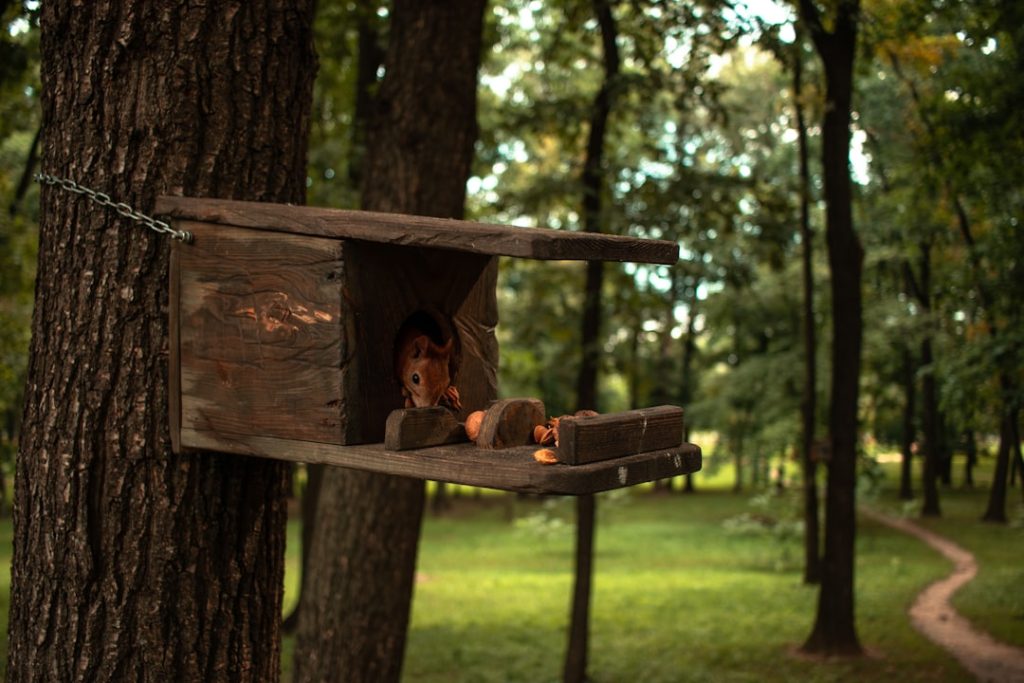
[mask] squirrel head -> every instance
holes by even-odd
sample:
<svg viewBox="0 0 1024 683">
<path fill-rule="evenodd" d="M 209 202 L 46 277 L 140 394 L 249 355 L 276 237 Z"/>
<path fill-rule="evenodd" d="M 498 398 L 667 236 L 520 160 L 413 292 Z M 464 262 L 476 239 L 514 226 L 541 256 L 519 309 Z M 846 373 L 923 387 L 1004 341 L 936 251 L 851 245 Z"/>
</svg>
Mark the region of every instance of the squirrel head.
<svg viewBox="0 0 1024 683">
<path fill-rule="evenodd" d="M 450 339 L 443 345 L 438 345 L 425 335 L 419 335 L 413 339 L 407 356 L 403 361 L 399 369 L 401 382 L 416 407 L 426 407 L 438 405 L 442 396 L 450 385 L 449 363 L 454 347 L 454 340 Z"/>
</svg>

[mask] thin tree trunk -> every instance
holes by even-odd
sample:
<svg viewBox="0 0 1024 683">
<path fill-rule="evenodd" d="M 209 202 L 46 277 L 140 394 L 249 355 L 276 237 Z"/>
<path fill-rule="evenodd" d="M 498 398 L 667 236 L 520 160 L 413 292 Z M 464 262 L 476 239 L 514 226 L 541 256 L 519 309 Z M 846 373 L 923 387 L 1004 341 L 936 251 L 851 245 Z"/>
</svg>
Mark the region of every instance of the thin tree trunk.
<svg viewBox="0 0 1024 683">
<path fill-rule="evenodd" d="M 584 229 L 588 232 L 601 232 L 604 143 L 619 67 L 616 24 L 608 0 L 593 0 L 593 8 L 600 27 L 604 60 L 604 80 L 593 104 L 582 178 Z M 580 682 L 586 679 L 589 639 L 589 613 L 594 521 L 596 504 L 592 496 L 577 497 L 577 547 L 574 588 L 571 611 L 569 636 L 562 679 L 568 683 Z M 601 293 L 603 282 L 603 261 L 587 262 L 584 309 L 581 334 L 582 356 L 577 385 L 577 408 L 598 410 L 597 375 L 600 357 Z"/>
<path fill-rule="evenodd" d="M 924 502 L 921 515 L 935 517 L 941 515 L 938 490 L 938 482 L 940 466 L 939 422 L 937 391 L 934 370 L 934 359 L 932 349 L 932 336 L 929 329 L 921 345 L 921 364 L 924 370 L 922 381 L 923 416 L 923 476 Z M 920 285 L 917 296 L 925 315 L 930 316 L 931 308 L 930 281 L 930 244 L 922 242 L 920 246 Z"/>
<path fill-rule="evenodd" d="M 112 681 L 277 680 L 285 537 L 287 464 L 211 453 L 172 454 L 168 428 L 167 345 L 168 240 L 55 187 L 42 191 L 39 264 L 24 418 L 16 478 L 8 675 L 9 681 Z M 308 126 L 315 62 L 311 2 L 250 3 L 232 14 L 219 5 L 191 4 L 174 7 L 131 0 L 100 0 L 86 4 L 56 0 L 41 3 L 42 170 L 75 179 L 147 212 L 158 195 L 171 194 L 299 203 L 304 201 Z"/>
<path fill-rule="evenodd" d="M 30 147 L 23 171 L 16 188 L 15 193 L 9 208 L 9 216 L 15 216 L 32 180 L 36 166 L 38 162 L 38 149 L 42 132 L 41 125 L 37 130 Z"/>
<path fill-rule="evenodd" d="M 997 454 L 996 465 L 986 510 L 982 518 L 983 521 L 999 523 L 1006 523 L 1008 519 L 1006 511 L 1007 483 L 1012 448 L 1011 444 L 1015 436 L 1016 413 L 1006 412 L 1000 422 L 1000 438 Z"/>
<path fill-rule="evenodd" d="M 743 491 L 744 469 L 743 465 L 744 463 L 743 453 L 744 445 L 744 436 L 742 431 L 738 431 L 733 437 L 734 455 L 733 454 L 735 472 L 734 485 L 732 490 L 735 494 Z"/>
<path fill-rule="evenodd" d="M 400 677 L 414 583 L 415 565 L 426 490 L 422 481 L 330 467 L 324 474 L 310 556 L 310 576 L 303 594 L 295 649 L 295 681 L 397 681 Z M 385 61 L 385 75 L 375 102 L 363 172 L 362 203 L 369 210 L 460 218 L 464 211 L 465 192 L 476 136 L 476 88 L 481 46 L 484 0 L 431 3 L 397 0 L 391 9 L 390 42 Z"/>
<path fill-rule="evenodd" d="M 909 349 L 904 348 L 902 352 L 903 360 L 903 379 L 905 399 L 903 415 L 901 441 L 901 463 L 900 496 L 902 500 L 913 500 L 912 470 L 915 435 L 916 397 L 916 376 L 913 355 Z"/>
<path fill-rule="evenodd" d="M 832 443 L 826 492 L 825 544 L 822 566 L 822 578 L 814 627 L 803 647 L 804 651 L 835 654 L 861 654 L 854 620 L 854 563 L 856 524 L 855 498 L 859 384 L 862 334 L 861 278 L 863 251 L 853 225 L 851 180 L 849 175 L 850 117 L 858 18 L 860 10 L 859 0 L 842 0 L 836 7 L 832 31 L 825 31 L 816 5 L 810 0 L 800 0 L 801 16 L 808 25 L 825 69 L 827 86 L 823 134 L 824 187 L 827 206 L 827 235 L 833 308 L 832 395 L 829 423 Z"/>
<path fill-rule="evenodd" d="M 582 178 L 583 199 L 582 203 L 584 227 L 585 232 L 601 233 L 602 196 L 605 136 L 613 102 L 613 92 L 619 71 L 619 55 L 617 45 L 617 28 L 607 0 L 593 0 L 593 6 L 600 27 L 603 47 L 605 76 L 592 107 L 589 132 Z M 601 292 L 603 285 L 603 261 L 589 261 L 586 270 L 585 299 L 581 335 L 582 357 L 577 386 L 577 404 L 580 409 L 597 409 L 597 375 L 600 358 Z"/>
<path fill-rule="evenodd" d="M 383 63 L 385 56 L 379 35 L 378 3 L 371 0 L 360 0 L 356 9 L 357 15 L 357 52 L 355 102 L 351 132 L 351 152 L 348 164 L 350 182 L 353 188 L 359 188 L 363 180 L 366 149 L 366 138 L 368 123 L 372 119 L 373 99 L 373 89 L 378 81 L 378 72 Z"/>
<path fill-rule="evenodd" d="M 377 11 L 380 5 L 372 0 L 359 0 L 356 9 L 357 56 L 354 111 L 351 127 L 351 152 L 348 162 L 349 183 L 354 193 L 358 192 L 363 174 L 363 164 L 366 148 L 366 132 L 370 119 L 373 106 L 373 93 L 377 80 L 377 74 L 384 57 L 379 38 Z M 303 603 L 301 598 L 309 571 L 308 559 L 313 530 L 316 525 L 318 497 L 325 466 L 320 464 L 307 464 L 307 486 L 301 508 L 302 520 L 301 542 L 302 546 L 299 597 L 294 609 L 283 624 L 284 633 L 293 634 L 297 628 L 299 613 Z M 341 27 L 334 27 L 340 33 L 344 33 Z"/>
<path fill-rule="evenodd" d="M 817 345 L 814 309 L 813 250 L 813 234 L 810 222 L 810 181 L 808 140 L 802 98 L 802 78 L 803 72 L 802 39 L 798 38 L 794 43 L 793 87 L 799 146 L 800 227 L 802 254 L 804 370 L 804 390 L 801 405 L 802 424 L 801 445 L 801 458 L 803 474 L 804 530 L 804 569 L 803 580 L 805 584 L 818 584 L 821 576 L 819 511 L 817 477 L 817 463 L 813 452 L 816 435 L 817 413 L 817 374 L 816 355 Z"/>
<path fill-rule="evenodd" d="M 973 429 L 968 429 L 965 433 L 965 456 L 964 482 L 966 488 L 973 489 L 975 484 L 973 473 L 974 468 L 977 464 L 978 458 L 978 451 L 976 435 Z"/>
<path fill-rule="evenodd" d="M 564 683 L 581 683 L 587 679 L 587 664 L 589 647 L 589 619 L 593 565 L 593 555 L 596 508 L 596 501 L 594 495 L 583 495 L 576 498 L 577 522 L 576 526 L 575 577 L 571 611 L 569 640 L 564 667 L 563 676 Z"/>
<path fill-rule="evenodd" d="M 303 492 L 300 506 L 302 527 L 301 536 L 301 555 L 299 597 L 292 611 L 284 621 L 282 625 L 282 631 L 287 634 L 294 634 L 297 628 L 299 615 L 302 604 L 302 597 L 310 571 L 309 556 L 318 508 L 319 495 L 323 477 L 326 466 L 321 464 L 306 464 L 307 482 Z"/>
<path fill-rule="evenodd" d="M 687 327 L 683 343 L 682 376 L 680 384 L 680 401 L 684 408 L 688 407 L 691 402 L 695 387 L 693 368 L 693 361 L 696 351 L 696 322 L 697 286 L 696 282 L 693 287 L 693 295 L 689 306 Z M 687 493 L 695 493 L 695 488 L 693 474 L 686 474 L 683 491 Z M 689 420 L 684 420 L 684 441 L 689 442 L 691 425 Z"/>
</svg>

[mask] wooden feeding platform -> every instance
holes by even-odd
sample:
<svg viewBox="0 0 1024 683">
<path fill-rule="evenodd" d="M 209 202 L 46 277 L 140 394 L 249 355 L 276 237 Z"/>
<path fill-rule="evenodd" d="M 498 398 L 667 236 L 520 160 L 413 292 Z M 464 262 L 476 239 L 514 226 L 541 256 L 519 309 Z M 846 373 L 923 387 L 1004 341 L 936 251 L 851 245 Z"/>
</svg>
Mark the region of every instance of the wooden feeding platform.
<svg viewBox="0 0 1024 683">
<path fill-rule="evenodd" d="M 517 491 L 586 494 L 694 472 L 702 465 L 699 447 L 682 442 L 682 409 L 667 406 L 563 421 L 556 465 L 536 462 L 522 426 L 537 416 L 537 401 L 497 401 L 497 256 L 553 260 L 600 260 L 671 264 L 679 257 L 676 243 L 413 216 L 222 200 L 163 197 L 156 210 L 193 235 L 192 244 L 173 243 L 170 280 L 170 424 L 174 451 L 203 450 L 341 466 L 390 474 Z M 431 334 L 454 345 L 448 372 L 462 397 L 457 413 L 441 407 L 405 409 L 395 370 L 396 335 L 404 325 L 429 320 Z M 469 412 L 487 409 L 484 433 L 470 443 L 461 426 Z"/>
</svg>

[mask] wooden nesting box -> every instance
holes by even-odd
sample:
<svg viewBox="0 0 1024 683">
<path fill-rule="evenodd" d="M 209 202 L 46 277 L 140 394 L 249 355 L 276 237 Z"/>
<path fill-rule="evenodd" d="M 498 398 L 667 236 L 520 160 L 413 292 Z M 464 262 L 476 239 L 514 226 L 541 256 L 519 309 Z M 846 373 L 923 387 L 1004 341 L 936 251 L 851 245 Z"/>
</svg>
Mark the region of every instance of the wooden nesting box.
<svg viewBox="0 0 1024 683">
<path fill-rule="evenodd" d="M 308 462 L 320 462 L 409 476 L 514 490 L 589 493 L 700 469 L 700 449 L 687 444 L 576 465 L 545 467 L 533 462 L 529 447 L 489 451 L 467 443 L 403 451 L 386 450 L 383 444 L 388 414 L 403 407 L 393 359 L 397 331 L 410 320 L 432 322 L 432 335 L 456 344 L 452 368 L 466 414 L 497 399 L 497 256 L 543 259 L 609 260 L 674 264 L 679 250 L 674 243 L 549 230 L 487 225 L 454 220 L 235 201 L 164 197 L 156 208 L 194 236 L 193 244 L 173 243 L 170 280 L 170 418 L 174 450 L 206 450 Z"/>
</svg>

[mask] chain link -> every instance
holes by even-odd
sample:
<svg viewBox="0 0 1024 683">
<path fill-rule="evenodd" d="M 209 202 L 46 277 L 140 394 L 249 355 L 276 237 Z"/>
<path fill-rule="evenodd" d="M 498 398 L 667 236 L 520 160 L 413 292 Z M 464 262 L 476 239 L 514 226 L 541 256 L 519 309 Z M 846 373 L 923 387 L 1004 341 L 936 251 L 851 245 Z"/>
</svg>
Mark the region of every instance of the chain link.
<svg viewBox="0 0 1024 683">
<path fill-rule="evenodd" d="M 34 178 L 37 182 L 52 186 L 57 186 L 72 193 L 86 196 L 94 202 L 102 206 L 110 208 L 122 216 L 138 222 L 152 230 L 158 233 L 168 235 L 172 238 L 187 244 L 192 243 L 193 237 L 190 232 L 176 229 L 166 222 L 149 216 L 134 209 L 129 205 L 122 202 L 114 202 L 109 195 L 83 186 L 70 179 L 61 178 L 45 173 L 35 173 Z"/>
</svg>

